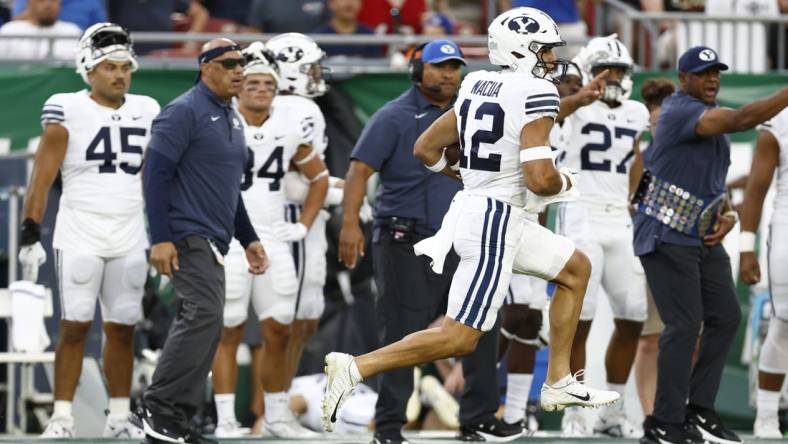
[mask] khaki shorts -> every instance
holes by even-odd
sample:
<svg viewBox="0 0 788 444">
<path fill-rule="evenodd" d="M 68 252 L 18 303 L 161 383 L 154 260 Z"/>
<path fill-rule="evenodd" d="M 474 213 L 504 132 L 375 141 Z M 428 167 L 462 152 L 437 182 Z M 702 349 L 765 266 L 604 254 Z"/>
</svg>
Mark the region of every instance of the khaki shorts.
<svg viewBox="0 0 788 444">
<path fill-rule="evenodd" d="M 651 292 L 647 285 L 647 318 L 644 324 L 641 332 L 641 336 L 644 336 L 657 334 L 661 334 L 665 327 L 659 315 Z"/>
</svg>

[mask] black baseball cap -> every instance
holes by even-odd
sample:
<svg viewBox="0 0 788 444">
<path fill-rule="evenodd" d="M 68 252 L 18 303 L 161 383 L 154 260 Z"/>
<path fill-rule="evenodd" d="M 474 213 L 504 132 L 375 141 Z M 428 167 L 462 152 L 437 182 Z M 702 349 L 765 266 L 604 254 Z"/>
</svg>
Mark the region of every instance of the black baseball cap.
<svg viewBox="0 0 788 444">
<path fill-rule="evenodd" d="M 696 46 L 689 49 L 682 54 L 678 62 L 678 71 L 697 74 L 713 68 L 717 68 L 721 71 L 725 71 L 729 69 L 728 65 L 720 62 L 717 53 L 711 48 L 704 46 Z"/>
</svg>

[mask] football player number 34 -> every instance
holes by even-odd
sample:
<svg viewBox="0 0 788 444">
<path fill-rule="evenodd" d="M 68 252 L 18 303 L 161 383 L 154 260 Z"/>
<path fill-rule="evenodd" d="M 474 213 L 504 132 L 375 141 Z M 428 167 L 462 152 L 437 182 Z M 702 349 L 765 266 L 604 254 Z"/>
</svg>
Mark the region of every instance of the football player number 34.
<svg viewBox="0 0 788 444">
<path fill-rule="evenodd" d="M 490 102 L 484 102 L 478 107 L 473 115 L 472 127 L 476 126 L 488 116 L 492 118 L 491 129 L 478 129 L 470 135 L 470 140 L 466 139 L 468 124 L 469 110 L 471 103 L 471 99 L 465 99 L 460 108 L 460 144 L 461 148 L 460 167 L 467 169 L 496 172 L 500 171 L 501 155 L 494 153 L 485 153 L 480 144 L 494 144 L 503 136 L 504 124 L 504 111 L 498 103 Z"/>
<path fill-rule="evenodd" d="M 284 147 L 279 146 L 274 148 L 267 160 L 262 165 L 256 174 L 258 178 L 270 179 L 269 187 L 269 191 L 279 191 L 281 186 L 281 180 L 285 175 L 284 162 L 283 155 Z M 249 167 L 245 172 L 241 186 L 241 190 L 247 190 L 252 185 L 254 173 L 255 155 L 253 150 L 249 149 L 248 152 L 249 157 L 247 163 Z"/>
<path fill-rule="evenodd" d="M 143 147 L 140 145 L 136 145 L 129 139 L 133 136 L 145 137 L 147 130 L 144 128 L 122 127 L 118 128 L 119 132 L 120 149 L 122 160 L 120 163 L 116 163 L 118 156 L 117 152 L 113 151 L 112 142 L 111 128 L 105 126 L 100 129 L 89 145 L 86 151 L 86 161 L 102 161 L 98 166 L 100 173 L 116 173 L 118 167 L 127 174 L 137 174 L 141 169 L 143 154 Z"/>
</svg>

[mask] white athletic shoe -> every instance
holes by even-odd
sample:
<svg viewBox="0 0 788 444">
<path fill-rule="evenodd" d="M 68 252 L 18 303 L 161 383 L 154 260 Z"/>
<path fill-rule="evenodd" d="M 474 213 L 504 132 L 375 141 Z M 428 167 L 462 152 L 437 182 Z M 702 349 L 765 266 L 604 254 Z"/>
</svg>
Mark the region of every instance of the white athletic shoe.
<svg viewBox="0 0 788 444">
<path fill-rule="evenodd" d="M 413 391 L 406 405 L 406 418 L 407 422 L 412 422 L 417 421 L 421 413 L 422 405 L 420 395 L 420 382 L 422 375 L 421 369 L 418 367 L 414 367 L 413 371 L 414 377 Z"/>
<path fill-rule="evenodd" d="M 46 428 L 39 438 L 60 439 L 74 438 L 74 421 L 73 417 L 59 416 L 61 417 L 51 417 Z"/>
<path fill-rule="evenodd" d="M 617 392 L 591 388 L 580 382 L 575 378 L 583 375 L 579 371 L 575 376 L 569 375 L 553 385 L 543 384 L 541 390 L 540 402 L 542 407 L 545 411 L 559 411 L 571 406 L 586 407 L 599 407 L 612 404 L 618 400 L 620 396 Z"/>
<path fill-rule="evenodd" d="M 137 426 L 130 420 L 128 415 L 117 415 L 119 416 L 108 415 L 102 435 L 103 437 L 110 438 L 122 438 L 143 439 L 145 436 L 144 430 Z"/>
<path fill-rule="evenodd" d="M 347 354 L 334 352 L 326 355 L 325 362 L 325 372 L 327 376 L 326 388 L 321 401 L 321 420 L 324 430 L 330 432 L 334 430 L 339 411 L 342 405 L 352 394 L 355 388 L 360 381 L 353 378 L 351 374 L 351 365 L 353 362 L 353 356 Z"/>
<path fill-rule="evenodd" d="M 639 438 L 643 436 L 643 431 L 638 427 L 632 423 L 623 411 L 606 413 L 603 410 L 600 414 L 594 426 L 594 432 L 616 438 Z"/>
<path fill-rule="evenodd" d="M 569 410 L 564 412 L 561 427 L 561 436 L 568 438 L 576 438 L 589 436 L 585 417 L 581 411 Z"/>
<path fill-rule="evenodd" d="M 459 413 L 459 405 L 456 399 L 449 393 L 446 390 L 437 378 L 431 375 L 421 378 L 420 385 L 422 397 L 433 410 L 441 421 L 447 426 L 452 429 L 456 429 L 460 426 L 458 417 Z"/>
<path fill-rule="evenodd" d="M 270 422 L 266 421 L 263 426 L 263 436 L 271 436 L 282 439 L 315 439 L 322 436 L 318 433 L 304 427 L 294 418 L 287 418 L 280 421 Z"/>
<path fill-rule="evenodd" d="M 227 420 L 229 421 L 224 421 L 218 424 L 215 429 L 214 434 L 217 438 L 237 438 L 249 436 L 251 431 L 249 428 L 243 427 L 241 425 L 238 421 L 234 420 Z"/>
<path fill-rule="evenodd" d="M 774 417 L 763 418 L 757 417 L 755 421 L 753 430 L 755 438 L 766 439 L 779 439 L 784 437 L 780 430 L 778 417 L 774 416 Z"/>
</svg>

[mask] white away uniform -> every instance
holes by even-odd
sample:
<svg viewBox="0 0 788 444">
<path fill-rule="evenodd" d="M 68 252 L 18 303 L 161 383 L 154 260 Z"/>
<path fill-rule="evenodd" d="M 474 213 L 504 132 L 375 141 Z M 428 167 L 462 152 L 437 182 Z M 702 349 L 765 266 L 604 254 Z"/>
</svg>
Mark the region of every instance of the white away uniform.
<svg viewBox="0 0 788 444">
<path fill-rule="evenodd" d="M 327 242 L 325 232 L 328 213 L 321 211 L 315 219 L 306 236 L 303 240 L 292 243 L 293 254 L 296 262 L 299 284 L 296 319 L 319 319 L 323 312 L 325 304 L 324 300 L 323 289 L 325 283 L 327 264 L 326 260 Z M 316 153 L 323 157 L 327 146 L 326 129 L 326 122 L 319 107 L 310 99 L 294 95 L 277 95 L 274 100 L 274 106 L 286 107 L 291 125 L 302 128 L 305 134 L 306 143 L 311 144 Z M 287 202 L 286 215 L 289 222 L 295 222 L 299 220 L 303 202 Z"/>
<path fill-rule="evenodd" d="M 281 323 L 288 324 L 293 320 L 298 289 L 298 281 L 290 244 L 275 237 L 273 227 L 286 221 L 284 183 L 283 178 L 292 158 L 300 145 L 309 143 L 301 127 L 292 125 L 289 113 L 274 102 L 269 118 L 259 127 L 249 125 L 244 121 L 244 132 L 247 145 L 250 151 L 250 159 L 242 187 L 242 195 L 247 212 L 254 228 L 266 250 L 269 261 L 269 269 L 263 275 L 253 275 L 248 272 L 248 265 L 243 248 L 237 240 L 233 240 L 225 260 L 226 288 L 226 300 L 224 314 L 224 324 L 228 327 L 238 326 L 245 321 L 250 297 L 259 320 L 272 318 Z"/>
<path fill-rule="evenodd" d="M 145 227 L 141 177 L 140 172 L 144 155 L 150 136 L 151 123 L 161 108 L 155 100 L 146 96 L 126 94 L 124 104 L 116 110 L 95 103 L 86 89 L 75 93 L 54 94 L 45 102 L 41 118 L 42 126 L 59 123 L 68 131 L 67 151 L 60 169 L 63 183 L 53 240 L 55 250 L 63 319 L 81 322 L 93 321 L 96 299 L 100 299 L 103 321 L 131 325 L 142 318 L 141 300 L 147 273 L 147 260 L 145 251 L 149 245 Z"/>
<path fill-rule="evenodd" d="M 600 284 L 606 289 L 615 319 L 645 321 L 647 313 L 645 277 L 642 268 L 634 255 L 632 241 L 632 222 L 628 211 L 629 173 L 634 157 L 633 146 L 648 125 L 649 113 L 643 104 L 629 99 L 614 109 L 600 100 L 578 110 L 566 119 L 571 128 L 564 165 L 579 171 L 580 200 L 561 204 L 558 217 L 558 232 L 571 238 L 581 251 L 587 254 L 592 264 L 592 272 L 584 301 L 580 320 L 591 320 L 595 314 Z"/>
<path fill-rule="evenodd" d="M 788 262 L 788 107 L 771 120 L 762 125 L 761 129 L 771 132 L 779 143 L 779 161 L 777 169 L 776 192 L 774 202 L 774 209 L 771 217 L 768 241 L 768 271 L 770 292 L 775 316 L 788 323 L 788 267 L 785 266 Z"/>
<path fill-rule="evenodd" d="M 528 305 L 530 309 L 539 310 L 544 309 L 547 305 L 547 281 L 536 277 L 522 274 L 513 274 L 510 283 L 507 295 L 504 301 L 504 305 Z M 530 221 L 538 224 L 538 214 L 530 212 L 526 212 L 525 217 Z"/>
<path fill-rule="evenodd" d="M 513 72 L 478 71 L 469 74 L 462 83 L 455 107 L 462 150 L 460 167 L 464 188 L 454 199 L 438 234 L 421 246 L 437 245 L 437 251 L 447 251 L 452 242 L 461 260 L 452 282 L 447 309 L 448 317 L 485 332 L 492 327 L 508 290 L 512 271 L 552 280 L 563 268 L 575 249 L 572 242 L 527 219 L 524 208 L 525 197 L 521 163 L 519 159 L 521 129 L 528 123 L 542 117 L 555 118 L 560 100 L 555 86 L 548 81 Z M 435 259 L 441 255 L 421 250 Z"/>
</svg>

